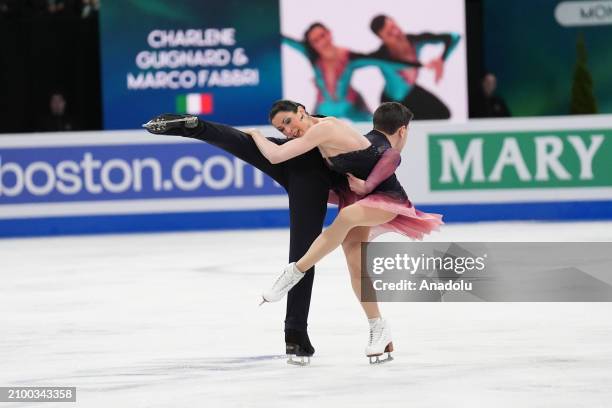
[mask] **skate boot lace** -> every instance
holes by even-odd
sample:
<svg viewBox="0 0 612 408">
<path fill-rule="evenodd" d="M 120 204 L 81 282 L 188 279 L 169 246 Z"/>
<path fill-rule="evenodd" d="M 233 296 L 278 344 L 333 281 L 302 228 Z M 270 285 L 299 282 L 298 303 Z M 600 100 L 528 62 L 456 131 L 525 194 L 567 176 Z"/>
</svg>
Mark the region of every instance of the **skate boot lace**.
<svg viewBox="0 0 612 408">
<path fill-rule="evenodd" d="M 273 287 L 276 287 L 278 283 L 282 280 L 286 272 L 284 272 L 277 278 L 278 279 L 274 282 Z"/>
<path fill-rule="evenodd" d="M 370 346 L 374 344 L 378 339 L 382 333 L 382 325 L 378 324 L 373 327 L 370 328 L 369 335 L 369 344 Z"/>
<path fill-rule="evenodd" d="M 277 286 L 281 280 L 282 281 L 287 275 L 287 282 L 280 288 L 277 290 L 283 290 L 293 282 L 293 278 L 288 277 L 288 273 L 286 269 L 278 278 L 275 282 L 273 286 L 273 287 L 277 287 Z"/>
</svg>

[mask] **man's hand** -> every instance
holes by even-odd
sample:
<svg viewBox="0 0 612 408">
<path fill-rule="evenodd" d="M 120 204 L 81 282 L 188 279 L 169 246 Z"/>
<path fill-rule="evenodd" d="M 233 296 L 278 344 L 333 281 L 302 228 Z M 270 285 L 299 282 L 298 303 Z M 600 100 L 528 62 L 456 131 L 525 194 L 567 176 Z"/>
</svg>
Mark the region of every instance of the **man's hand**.
<svg viewBox="0 0 612 408">
<path fill-rule="evenodd" d="M 355 193 L 358 195 L 364 195 L 367 193 L 366 184 L 364 180 L 360 179 L 349 173 L 347 173 L 347 177 L 350 189 Z"/>
<path fill-rule="evenodd" d="M 444 66 L 444 62 L 442 58 L 438 58 L 433 60 L 426 64 L 426 68 L 434 70 L 435 80 L 437 84 L 443 76 Z"/>
</svg>

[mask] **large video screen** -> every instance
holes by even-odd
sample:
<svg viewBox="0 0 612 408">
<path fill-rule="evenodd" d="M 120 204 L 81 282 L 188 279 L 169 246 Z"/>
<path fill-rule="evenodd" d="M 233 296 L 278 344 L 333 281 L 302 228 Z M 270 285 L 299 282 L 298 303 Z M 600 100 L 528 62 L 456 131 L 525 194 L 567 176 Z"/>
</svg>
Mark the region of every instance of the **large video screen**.
<svg viewBox="0 0 612 408">
<path fill-rule="evenodd" d="M 497 77 L 497 94 L 504 98 L 512 116 L 564 115 L 574 113 L 612 113 L 612 54 L 609 49 L 612 36 L 612 1 L 515 0 L 511 1 L 486 0 L 484 4 L 484 48 L 486 69 Z"/>
<path fill-rule="evenodd" d="M 464 2 L 460 0 L 401 1 L 391 0 L 364 1 L 338 0 L 310 0 L 307 7 L 292 0 L 281 0 L 281 28 L 283 39 L 283 92 L 286 97 L 300 100 L 313 112 L 326 115 L 341 116 L 358 121 L 370 121 L 372 111 L 383 101 L 401 101 L 412 110 L 416 119 L 451 119 L 462 121 L 467 117 L 466 51 Z"/>
<path fill-rule="evenodd" d="M 333 2 L 313 0 L 307 4 L 288 0 L 227 1 L 167 0 L 131 0 L 122 2 L 105 2 L 101 9 L 101 38 L 104 129 L 135 129 L 156 114 L 170 112 L 197 114 L 206 119 L 236 125 L 266 125 L 268 109 L 275 100 L 286 98 L 301 102 L 313 113 L 336 116 L 359 122 L 371 120 L 372 111 L 383 101 L 395 100 L 413 109 L 416 119 L 441 119 L 464 120 L 467 115 L 464 9 L 462 0 L 406 1 L 381 0 L 376 2 L 339 0 Z"/>
</svg>

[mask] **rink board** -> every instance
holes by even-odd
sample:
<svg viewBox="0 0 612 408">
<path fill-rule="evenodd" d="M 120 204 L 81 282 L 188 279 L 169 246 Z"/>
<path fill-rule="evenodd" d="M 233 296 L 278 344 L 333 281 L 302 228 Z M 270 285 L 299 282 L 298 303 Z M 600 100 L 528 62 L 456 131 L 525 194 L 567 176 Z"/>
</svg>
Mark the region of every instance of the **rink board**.
<svg viewBox="0 0 612 408">
<path fill-rule="evenodd" d="M 154 136 L 138 131 L 114 131 L 0 136 L 0 237 L 96 233 L 141 232 L 285 227 L 289 224 L 285 190 L 259 171 L 224 152 L 205 143 L 182 138 Z M 419 209 L 443 214 L 446 222 L 468 222 L 506 220 L 589 220 L 612 219 L 612 116 L 481 120 L 468 123 L 422 122 L 412 124 L 397 174 L 411 199 Z M 265 135 L 276 136 L 272 127 L 261 127 Z M 327 223 L 335 216 L 335 209 L 330 207 Z M 365 133 L 369 127 L 359 123 L 358 128 Z"/>
</svg>

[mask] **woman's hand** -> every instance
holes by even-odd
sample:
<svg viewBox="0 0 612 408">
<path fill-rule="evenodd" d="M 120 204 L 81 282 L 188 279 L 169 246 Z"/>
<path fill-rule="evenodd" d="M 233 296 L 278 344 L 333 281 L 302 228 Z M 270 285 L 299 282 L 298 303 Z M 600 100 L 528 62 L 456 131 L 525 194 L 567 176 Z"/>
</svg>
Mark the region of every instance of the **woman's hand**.
<svg viewBox="0 0 612 408">
<path fill-rule="evenodd" d="M 367 191 L 365 181 L 356 177 L 353 175 L 349 173 L 347 173 L 347 177 L 350 189 L 355 193 L 358 195 L 365 195 Z"/>
<path fill-rule="evenodd" d="M 245 131 L 243 132 L 252 137 L 259 136 L 263 137 L 263 135 L 258 129 L 252 128 L 251 128 L 244 130 Z"/>
</svg>

